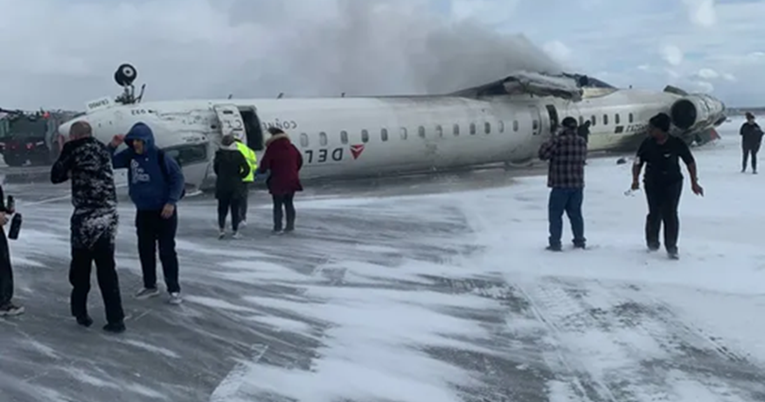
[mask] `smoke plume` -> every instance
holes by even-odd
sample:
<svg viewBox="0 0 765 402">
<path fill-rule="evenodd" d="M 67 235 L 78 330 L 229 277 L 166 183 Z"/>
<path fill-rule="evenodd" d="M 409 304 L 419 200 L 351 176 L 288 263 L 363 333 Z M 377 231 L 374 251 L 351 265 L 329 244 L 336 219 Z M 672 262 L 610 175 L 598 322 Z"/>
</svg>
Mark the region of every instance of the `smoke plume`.
<svg viewBox="0 0 765 402">
<path fill-rule="evenodd" d="M 517 70 L 558 73 L 562 68 L 546 54 L 521 35 L 503 35 L 476 22 L 451 22 L 425 2 L 414 0 L 335 0 L 335 8 L 323 8 L 320 16 L 312 19 L 304 15 L 300 18 L 282 19 L 274 28 L 269 57 L 253 60 L 247 68 L 259 95 L 271 96 L 284 91 L 286 96 L 336 96 L 343 92 L 351 95 L 428 94 L 446 93 L 499 79 Z M 280 7 L 263 8 L 261 2 L 255 2 L 251 12 L 256 14 L 258 23 L 273 23 L 272 17 L 296 12 L 298 0 L 282 0 Z M 247 5 L 241 3 L 236 7 L 238 17 L 247 19 Z"/>
</svg>

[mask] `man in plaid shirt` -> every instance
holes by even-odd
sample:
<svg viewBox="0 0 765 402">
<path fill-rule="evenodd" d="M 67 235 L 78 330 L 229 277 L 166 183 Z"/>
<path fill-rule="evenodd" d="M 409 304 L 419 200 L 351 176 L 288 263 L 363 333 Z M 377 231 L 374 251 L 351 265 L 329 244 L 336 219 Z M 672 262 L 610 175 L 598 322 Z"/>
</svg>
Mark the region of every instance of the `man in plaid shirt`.
<svg viewBox="0 0 765 402">
<path fill-rule="evenodd" d="M 561 251 L 562 224 L 562 216 L 565 211 L 569 219 L 574 237 L 573 242 L 575 248 L 585 248 L 584 227 L 584 222 L 581 210 L 583 199 L 584 177 L 584 168 L 587 152 L 587 141 L 577 134 L 577 121 L 571 117 L 566 117 L 562 122 L 563 129 L 561 133 L 542 144 L 538 153 L 539 159 L 549 161 L 548 178 L 548 187 L 552 188 L 549 199 L 548 209 L 549 229 L 549 245 L 547 249 L 551 251 Z"/>
</svg>

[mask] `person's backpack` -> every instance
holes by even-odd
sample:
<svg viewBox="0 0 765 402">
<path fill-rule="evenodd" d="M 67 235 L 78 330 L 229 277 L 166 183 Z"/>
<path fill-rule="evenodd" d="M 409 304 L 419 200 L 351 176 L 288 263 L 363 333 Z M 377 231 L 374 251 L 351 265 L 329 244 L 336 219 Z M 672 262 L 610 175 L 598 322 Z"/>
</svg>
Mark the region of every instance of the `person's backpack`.
<svg viewBox="0 0 765 402">
<path fill-rule="evenodd" d="M 166 182 L 169 182 L 169 173 L 166 166 L 164 158 L 165 158 L 165 153 L 162 149 L 158 149 L 158 155 L 157 155 L 160 168 L 164 176 Z M 183 188 L 179 199 L 183 199 L 185 195 L 185 183 Z"/>
</svg>

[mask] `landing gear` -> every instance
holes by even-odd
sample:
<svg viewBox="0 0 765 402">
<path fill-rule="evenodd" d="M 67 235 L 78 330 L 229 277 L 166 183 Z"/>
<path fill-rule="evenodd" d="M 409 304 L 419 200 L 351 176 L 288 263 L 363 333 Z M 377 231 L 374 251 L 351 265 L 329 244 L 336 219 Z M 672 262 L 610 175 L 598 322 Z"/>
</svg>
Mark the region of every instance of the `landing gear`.
<svg viewBox="0 0 765 402">
<path fill-rule="evenodd" d="M 145 84 L 141 86 L 141 91 L 138 97 L 135 96 L 133 84 L 137 77 L 137 70 L 130 64 L 125 63 L 125 64 L 120 65 L 114 74 L 114 79 L 117 84 L 124 88 L 124 92 L 116 100 L 116 102 L 126 105 L 139 103 L 141 101 L 145 88 Z"/>
</svg>

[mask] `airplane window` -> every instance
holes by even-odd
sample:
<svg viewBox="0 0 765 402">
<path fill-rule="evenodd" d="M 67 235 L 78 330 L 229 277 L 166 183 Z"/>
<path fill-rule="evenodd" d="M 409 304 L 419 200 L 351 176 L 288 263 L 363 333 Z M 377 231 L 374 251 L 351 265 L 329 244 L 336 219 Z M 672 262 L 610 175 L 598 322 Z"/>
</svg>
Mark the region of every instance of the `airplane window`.
<svg viewBox="0 0 765 402">
<path fill-rule="evenodd" d="M 460 128 L 459 124 L 454 124 L 453 129 L 453 134 L 456 136 L 458 136 L 460 132 Z"/>
<path fill-rule="evenodd" d="M 615 114 L 615 124 L 619 124 L 620 122 L 620 116 L 619 114 Z"/>
<path fill-rule="evenodd" d="M 182 145 L 173 147 L 163 148 L 167 155 L 173 157 L 180 166 L 184 166 L 197 163 L 207 162 L 208 149 L 206 144 L 195 144 L 191 145 Z"/>
<path fill-rule="evenodd" d="M 388 140 L 388 133 L 387 129 L 383 128 L 382 130 L 381 128 L 381 140 L 384 142 Z"/>
<path fill-rule="evenodd" d="M 490 134 L 491 130 L 491 126 L 490 123 L 487 122 L 484 124 L 485 128 L 485 132 L 486 134 Z"/>
<path fill-rule="evenodd" d="M 320 138 L 320 145 L 322 146 L 326 146 L 328 142 L 328 139 L 326 133 L 322 132 L 321 132 L 319 136 Z"/>
<path fill-rule="evenodd" d="M 472 135 L 476 134 L 476 127 L 474 123 L 471 123 L 470 126 L 470 134 Z"/>
<path fill-rule="evenodd" d="M 606 125 L 608 124 L 608 115 L 605 115 L 604 113 L 603 118 L 603 124 Z"/>
<path fill-rule="evenodd" d="M 341 141 L 343 144 L 347 144 L 348 142 L 348 133 L 345 131 L 341 131 Z"/>
<path fill-rule="evenodd" d="M 513 131 L 517 132 L 519 129 L 519 122 L 516 120 L 514 120 L 513 123 Z"/>
<path fill-rule="evenodd" d="M 591 125 L 594 126 L 596 125 L 596 116 L 592 115 L 594 116 L 591 116 Z"/>
<path fill-rule="evenodd" d="M 306 133 L 301 133 L 300 137 L 300 141 L 301 147 L 308 147 L 309 143 L 309 141 L 308 137 Z"/>
<path fill-rule="evenodd" d="M 504 132 L 504 127 L 505 129 L 504 123 L 501 119 L 499 122 L 499 132 L 502 133 Z"/>
<path fill-rule="evenodd" d="M 369 140 L 369 135 L 367 130 L 365 129 L 366 130 L 362 130 L 361 134 L 362 140 L 362 142 L 367 143 Z"/>
<path fill-rule="evenodd" d="M 418 133 L 421 138 L 425 138 L 426 134 L 425 129 L 423 126 L 420 126 L 418 129 Z"/>
<path fill-rule="evenodd" d="M 400 135 L 402 140 L 406 140 L 408 135 L 407 133 L 407 129 L 404 127 L 403 126 L 400 130 Z"/>
<path fill-rule="evenodd" d="M 629 113 L 628 120 L 629 118 L 629 123 L 632 123 L 633 121 L 633 114 L 631 113 Z"/>
<path fill-rule="evenodd" d="M 537 130 L 539 127 L 539 121 L 537 120 L 533 120 L 533 130 Z"/>
<path fill-rule="evenodd" d="M 443 130 L 441 125 L 437 125 L 436 127 L 436 131 L 438 135 L 438 137 L 443 137 Z"/>
</svg>

